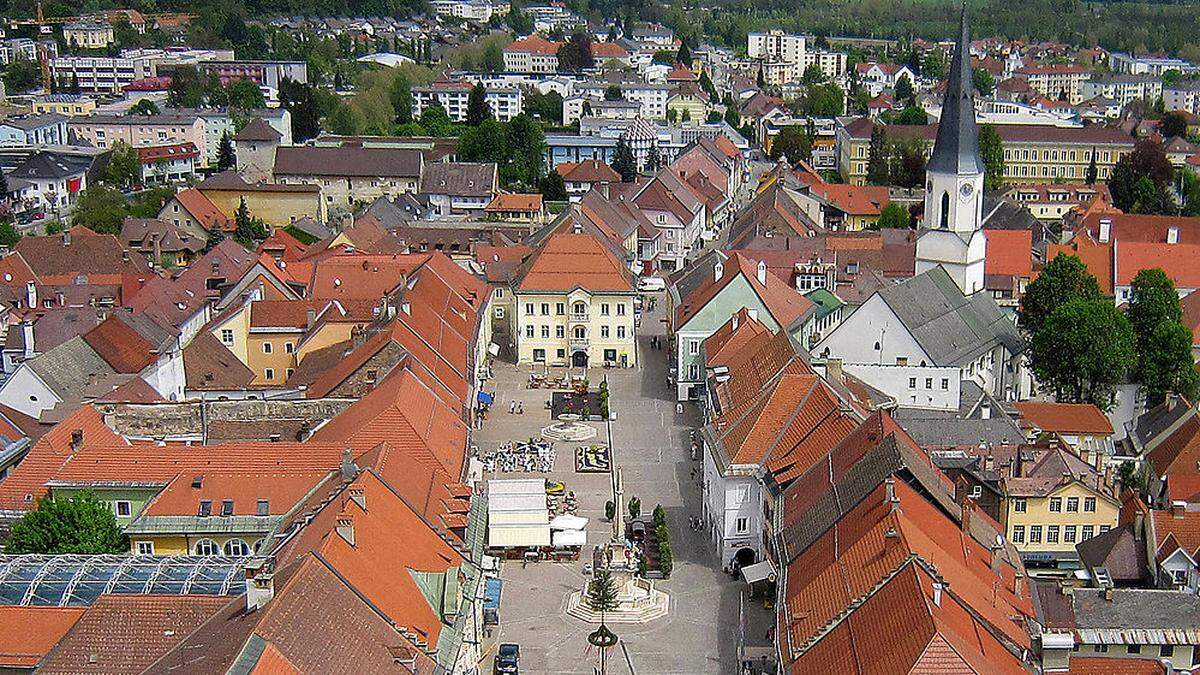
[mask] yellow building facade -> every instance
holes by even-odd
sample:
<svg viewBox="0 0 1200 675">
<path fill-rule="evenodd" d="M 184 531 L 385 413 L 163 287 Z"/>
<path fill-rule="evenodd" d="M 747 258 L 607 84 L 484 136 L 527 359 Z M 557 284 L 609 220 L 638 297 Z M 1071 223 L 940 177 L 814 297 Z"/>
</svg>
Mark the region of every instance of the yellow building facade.
<svg viewBox="0 0 1200 675">
<path fill-rule="evenodd" d="M 637 363 L 634 305 L 635 292 L 607 293 L 594 293 L 578 288 L 566 293 L 525 293 L 518 291 L 515 298 L 515 333 L 519 362 L 544 364 L 556 366 L 600 366 L 606 364 L 633 368 Z"/>
<path fill-rule="evenodd" d="M 1046 561 L 1075 555 L 1075 544 L 1107 531 L 1117 525 L 1120 507 L 1119 502 L 1104 492 L 1077 480 L 1070 480 L 1042 495 L 1007 493 L 1002 506 L 1008 539 L 1023 556 Z"/>
</svg>

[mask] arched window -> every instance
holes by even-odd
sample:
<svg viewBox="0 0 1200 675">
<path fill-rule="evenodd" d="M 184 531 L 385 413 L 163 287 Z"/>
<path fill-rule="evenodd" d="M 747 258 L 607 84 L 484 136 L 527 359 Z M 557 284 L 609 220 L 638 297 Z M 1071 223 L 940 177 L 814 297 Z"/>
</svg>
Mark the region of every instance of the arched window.
<svg viewBox="0 0 1200 675">
<path fill-rule="evenodd" d="M 200 539 L 195 546 L 195 555 L 200 556 L 217 556 L 220 552 L 220 548 L 212 539 Z"/>
<path fill-rule="evenodd" d="M 582 301 L 578 301 L 573 304 L 572 311 L 573 314 L 580 316 L 584 315 L 586 312 L 586 305 Z"/>
<path fill-rule="evenodd" d="M 223 549 L 226 556 L 235 557 L 240 557 L 250 555 L 250 547 L 243 541 L 239 539 L 231 539 L 225 542 Z"/>
<path fill-rule="evenodd" d="M 950 198 L 948 192 L 944 191 L 941 199 L 940 218 L 940 229 L 949 229 L 949 222 L 948 224 L 950 205 Z"/>
</svg>

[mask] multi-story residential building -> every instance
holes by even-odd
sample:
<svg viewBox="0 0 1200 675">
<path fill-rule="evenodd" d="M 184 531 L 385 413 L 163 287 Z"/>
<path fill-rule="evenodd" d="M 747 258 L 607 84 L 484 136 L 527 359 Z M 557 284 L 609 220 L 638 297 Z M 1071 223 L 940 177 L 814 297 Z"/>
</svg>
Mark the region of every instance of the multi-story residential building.
<svg viewBox="0 0 1200 675">
<path fill-rule="evenodd" d="M 177 50 L 149 49 L 124 49 L 118 56 L 96 56 L 68 55 L 49 59 L 53 80 L 67 86 L 75 87 L 84 92 L 118 93 L 133 82 L 158 76 L 158 67 L 180 65 L 195 65 L 208 60 L 233 58 L 233 51 L 226 49 L 191 49 Z"/>
<path fill-rule="evenodd" d="M 537 33 L 515 41 L 504 47 L 503 54 L 505 71 L 521 73 L 537 73 L 546 74 L 555 73 L 558 68 L 557 52 L 561 44 L 549 41 L 537 35 Z"/>
<path fill-rule="evenodd" d="M 18 117 L 11 117 L 0 121 L 0 147 L 13 146 L 58 145 L 67 143 L 67 117 L 56 113 L 47 113 Z"/>
<path fill-rule="evenodd" d="M 206 156 L 201 161 L 202 165 L 215 166 L 222 138 L 227 134 L 232 138 L 238 133 L 233 116 L 228 109 L 203 108 L 192 110 L 179 109 L 180 114 L 193 113 L 200 117 L 204 122 Z M 279 133 L 278 146 L 292 146 L 291 113 L 283 106 L 276 108 L 253 109 L 240 112 L 239 116 L 244 120 L 260 119 Z"/>
<path fill-rule="evenodd" d="M 469 97 L 474 86 L 470 81 L 439 79 L 427 87 L 412 87 L 412 113 L 414 118 L 419 117 L 428 106 L 436 102 L 443 107 L 452 121 L 461 123 L 466 121 Z M 502 122 L 507 122 L 523 111 L 524 96 L 521 89 L 517 87 L 485 86 L 485 100 L 491 111 L 494 118 Z"/>
<path fill-rule="evenodd" d="M 1004 181 L 1026 183 L 1082 182 L 1085 177 L 1094 150 L 1099 181 L 1107 180 L 1118 159 L 1133 149 L 1134 139 L 1117 128 L 1099 125 L 1072 128 L 1043 125 L 995 125 L 1004 147 L 1005 166 Z M 854 184 L 865 184 L 872 122 L 868 119 L 859 118 L 847 123 L 839 122 L 837 133 L 839 170 Z M 930 153 L 938 124 L 922 126 L 888 125 L 885 130 L 890 139 L 916 138 L 927 141 Z"/>
<path fill-rule="evenodd" d="M 1176 70 L 1186 74 L 1200 72 L 1200 67 L 1182 59 L 1158 56 L 1137 56 L 1126 53 L 1115 52 L 1109 55 L 1109 64 L 1112 70 L 1117 73 L 1140 75 L 1145 74 L 1161 77 L 1164 72 L 1171 70 Z"/>
<path fill-rule="evenodd" d="M 48 94 L 36 98 L 32 104 L 32 113 L 37 114 L 43 114 L 52 113 L 67 116 L 77 116 L 93 114 L 97 105 L 96 101 L 87 95 L 75 94 Z"/>
<path fill-rule="evenodd" d="M 488 0 L 433 0 L 429 5 L 436 15 L 440 17 L 450 17 L 480 23 L 487 23 L 494 14 L 506 14 L 510 8 L 509 4 L 505 2 L 492 3 Z"/>
<path fill-rule="evenodd" d="M 749 58 L 759 60 L 765 84 L 781 84 L 798 80 L 809 66 L 816 65 L 829 78 L 840 78 L 846 74 L 847 58 L 845 53 L 808 49 L 808 36 L 787 34 L 780 30 L 773 30 L 763 33 L 749 33 L 747 40 L 747 53 Z"/>
<path fill-rule="evenodd" d="M 650 83 L 623 83 L 616 85 L 621 91 L 621 100 L 640 104 L 640 117 L 650 120 L 662 120 L 666 118 L 667 102 L 673 87 L 665 83 L 658 84 Z M 567 123 L 567 115 L 571 116 L 572 121 L 583 116 L 583 100 L 602 101 L 609 87 L 614 85 L 600 81 L 590 81 L 576 84 L 573 92 L 579 97 L 584 97 L 576 103 L 569 104 L 564 99 L 564 123 Z"/>
<path fill-rule="evenodd" d="M 631 275 L 622 262 L 596 236 L 583 232 L 556 232 L 548 237 L 540 249 L 536 250 L 515 282 L 516 307 L 515 336 L 519 363 L 532 363 L 581 367 L 604 364 L 633 367 L 637 365 L 636 332 L 634 320 L 634 300 L 638 296 Z"/>
<path fill-rule="evenodd" d="M 52 59 L 58 56 L 58 46 L 55 40 L 45 40 L 35 41 L 29 38 L 11 38 L 0 41 L 0 65 L 6 65 L 17 59 L 23 59 L 29 61 L 37 61 L 40 57 L 39 51 L 45 51 L 47 58 Z"/>
<path fill-rule="evenodd" d="M 1050 222 L 1060 222 L 1064 216 L 1073 209 L 1090 204 L 1099 197 L 1105 202 L 1111 202 L 1111 197 L 1106 184 L 1088 185 L 1084 183 L 1038 184 L 1027 184 L 1015 183 L 1004 188 L 1004 195 L 1022 205 L 1038 220 Z"/>
<path fill-rule="evenodd" d="M 197 115 L 180 112 L 169 111 L 157 114 L 129 116 L 119 115 L 100 115 L 72 118 L 68 121 L 68 130 L 76 140 L 85 141 L 98 148 L 110 148 L 120 141 L 136 148 L 185 143 L 192 143 L 199 151 L 201 160 L 208 157 L 207 143 L 204 120 Z"/>
<path fill-rule="evenodd" d="M 1098 76 L 1083 82 L 1080 87 L 1081 100 L 1090 100 L 1098 97 L 1115 101 L 1123 106 L 1138 100 L 1155 101 L 1165 93 L 1162 79 L 1149 75 L 1118 75 Z"/>
<path fill-rule="evenodd" d="M 438 162 L 431 162 L 422 166 L 420 178 L 420 195 L 428 201 L 430 212 L 438 216 L 463 215 L 482 216 L 485 208 L 499 193 L 498 171 L 496 163 Z"/>
<path fill-rule="evenodd" d="M 747 56 L 752 59 L 775 60 L 793 63 L 798 63 L 802 61 L 807 50 L 807 36 L 801 35 L 787 34 L 780 30 L 772 30 L 765 32 L 752 32 L 747 35 Z"/>
<path fill-rule="evenodd" d="M 83 49 L 105 49 L 114 42 L 114 32 L 113 27 L 110 23 L 97 21 L 82 21 L 65 24 L 63 28 L 64 39 L 68 46 Z"/>
<path fill-rule="evenodd" d="M 136 148 L 140 167 L 141 180 L 145 184 L 179 183 L 195 175 L 195 170 L 199 157 L 199 150 L 190 142 Z"/>
<path fill-rule="evenodd" d="M 292 146 L 276 148 L 272 175 L 277 182 L 288 185 L 311 185 L 319 187 L 326 207 L 351 208 L 355 202 L 370 202 L 382 196 L 391 196 L 417 193 L 422 173 L 423 159 L 421 153 L 415 150 L 385 148 Z"/>
<path fill-rule="evenodd" d="M 1009 539 L 1027 563 L 1054 566 L 1078 560 L 1075 544 L 1117 527 L 1120 503 L 1113 495 L 1112 486 L 1095 467 L 1065 448 L 1053 444 L 1050 448 L 1031 446 L 1001 460 L 1001 488 L 1004 495 L 1002 521 Z M 1004 472 L 1004 462 L 1010 463 L 1011 473 Z"/>
<path fill-rule="evenodd" d="M 1082 84 L 1091 77 L 1091 73 L 1081 66 L 1074 64 L 1037 64 L 1019 68 L 1014 73 L 1015 77 L 1026 80 L 1033 89 L 1042 95 L 1053 100 L 1060 100 L 1075 104 L 1084 100 L 1081 91 Z"/>
<path fill-rule="evenodd" d="M 200 63 L 201 70 L 218 76 L 223 84 L 236 79 L 250 79 L 259 85 L 276 91 L 281 81 L 287 79 L 300 83 L 307 83 L 307 63 L 303 61 L 241 60 L 211 60 Z"/>
<path fill-rule="evenodd" d="M 1177 110 L 1184 111 L 1194 114 L 1200 113 L 1200 80 L 1182 80 L 1170 85 L 1163 85 L 1162 92 L 1165 109 L 1171 111 Z"/>
</svg>

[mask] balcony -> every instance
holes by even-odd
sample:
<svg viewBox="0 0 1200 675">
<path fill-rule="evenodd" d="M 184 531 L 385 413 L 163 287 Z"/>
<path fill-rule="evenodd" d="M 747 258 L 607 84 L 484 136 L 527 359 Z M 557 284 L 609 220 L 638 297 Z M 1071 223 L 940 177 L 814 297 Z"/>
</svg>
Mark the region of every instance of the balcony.
<svg viewBox="0 0 1200 675">
<path fill-rule="evenodd" d="M 589 338 L 581 338 L 573 337 L 569 339 L 569 343 L 570 347 L 575 348 L 582 348 L 586 349 L 589 345 Z"/>
<path fill-rule="evenodd" d="M 572 323 L 588 323 L 590 319 L 589 313 L 585 311 L 586 312 L 571 312 L 569 315 L 569 321 Z"/>
</svg>

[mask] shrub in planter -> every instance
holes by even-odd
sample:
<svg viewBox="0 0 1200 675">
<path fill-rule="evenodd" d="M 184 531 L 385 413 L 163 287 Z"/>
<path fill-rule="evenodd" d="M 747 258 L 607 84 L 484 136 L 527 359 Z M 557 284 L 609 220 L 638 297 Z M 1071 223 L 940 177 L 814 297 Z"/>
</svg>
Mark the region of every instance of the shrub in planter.
<svg viewBox="0 0 1200 675">
<path fill-rule="evenodd" d="M 656 526 L 665 525 L 666 521 L 665 511 L 661 505 L 661 504 L 655 506 L 653 513 L 653 520 Z"/>
<path fill-rule="evenodd" d="M 641 505 L 640 498 L 635 496 L 630 499 L 628 511 L 631 519 L 637 519 L 640 515 L 640 511 Z"/>
<path fill-rule="evenodd" d="M 605 515 L 607 520 L 612 521 L 615 517 L 615 513 L 616 507 L 613 501 L 610 500 L 606 502 L 605 509 Z"/>
</svg>

